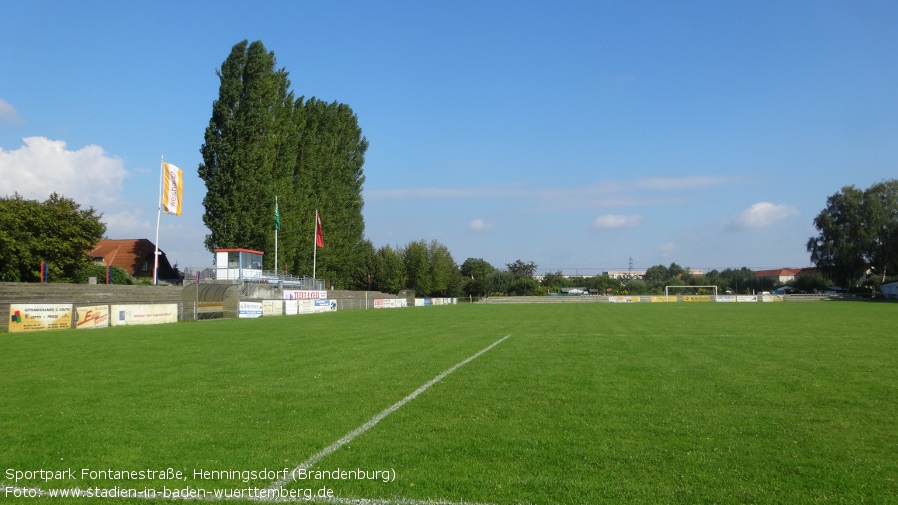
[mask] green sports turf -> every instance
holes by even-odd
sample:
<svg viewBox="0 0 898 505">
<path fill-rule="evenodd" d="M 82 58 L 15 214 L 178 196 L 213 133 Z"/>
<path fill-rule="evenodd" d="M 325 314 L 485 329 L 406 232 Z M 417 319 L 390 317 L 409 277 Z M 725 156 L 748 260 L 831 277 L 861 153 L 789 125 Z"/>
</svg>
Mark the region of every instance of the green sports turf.
<svg viewBox="0 0 898 505">
<path fill-rule="evenodd" d="M 309 478 L 288 483 L 284 489 L 329 489 L 339 497 L 416 504 L 440 499 L 451 503 L 898 503 L 898 306 L 892 303 L 806 303 L 736 304 L 687 303 L 647 304 L 483 305 L 338 312 L 331 314 L 89 330 L 0 335 L 0 482 L 18 489 L 217 489 L 265 488 L 274 480 L 250 471 L 292 469 L 440 374 L 507 335 L 511 337 L 458 369 L 310 468 Z M 100 470 L 181 472 L 184 479 L 112 478 Z M 16 470 L 70 471 L 77 478 L 45 482 L 38 476 L 14 484 Z M 0 493 L 0 503 L 98 503 L 98 498 L 28 499 Z M 390 480 L 335 478 L 313 472 L 339 470 L 390 473 Z M 163 503 L 167 500 L 124 499 L 113 503 Z M 234 469 L 230 476 L 193 473 Z"/>
</svg>

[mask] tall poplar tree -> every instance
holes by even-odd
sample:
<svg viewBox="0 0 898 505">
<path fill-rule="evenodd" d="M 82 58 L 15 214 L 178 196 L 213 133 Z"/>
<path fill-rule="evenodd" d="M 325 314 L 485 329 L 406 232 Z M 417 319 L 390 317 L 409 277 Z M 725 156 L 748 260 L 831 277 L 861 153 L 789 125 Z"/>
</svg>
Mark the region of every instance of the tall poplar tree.
<svg viewBox="0 0 898 505">
<path fill-rule="evenodd" d="M 302 117 L 297 162 L 294 169 L 293 188 L 301 233 L 307 240 L 308 248 L 301 241 L 293 257 L 297 270 L 311 273 L 313 256 L 311 246 L 314 229 L 314 217 L 316 208 L 321 216 L 325 246 L 317 251 L 317 277 L 331 281 L 338 288 L 364 288 L 367 284 L 367 265 L 373 250 L 364 238 L 362 187 L 365 179 L 363 172 L 364 157 L 368 144 L 358 124 L 358 118 L 348 105 L 336 102 L 328 103 L 312 98 L 303 103 L 301 98 L 297 105 Z"/>
<path fill-rule="evenodd" d="M 277 68 L 274 54 L 267 51 L 262 43 L 244 41 L 234 46 L 218 73 L 221 83 L 202 149 L 203 160 L 198 173 L 207 185 L 204 220 L 211 233 L 206 238 L 206 248 L 238 247 L 265 251 L 265 267 L 309 277 L 313 270 L 313 256 L 317 255 L 317 277 L 341 288 L 364 288 L 367 284 L 374 252 L 372 244 L 364 239 L 362 188 L 364 156 L 368 145 L 355 114 L 348 105 L 314 99 L 294 98 L 286 70 Z M 313 242 L 316 208 L 320 214 L 324 232 L 324 247 L 316 250 Z M 279 203 L 278 265 L 274 265 L 274 197 Z"/>
<path fill-rule="evenodd" d="M 199 175 L 206 185 L 204 222 L 210 231 L 205 240 L 206 247 L 211 251 L 216 248 L 237 247 L 266 251 L 266 267 L 274 268 L 274 201 L 276 196 L 288 190 L 298 147 L 298 127 L 294 119 L 294 100 L 286 70 L 277 68 L 274 53 L 267 51 L 260 40 L 249 44 L 245 40 L 235 45 L 217 73 L 220 80 L 219 98 L 213 103 L 211 119 L 205 133 L 205 142 L 201 149 L 203 160 L 198 169 Z M 290 206 L 288 202 L 287 209 L 281 206 L 282 215 Z"/>
</svg>

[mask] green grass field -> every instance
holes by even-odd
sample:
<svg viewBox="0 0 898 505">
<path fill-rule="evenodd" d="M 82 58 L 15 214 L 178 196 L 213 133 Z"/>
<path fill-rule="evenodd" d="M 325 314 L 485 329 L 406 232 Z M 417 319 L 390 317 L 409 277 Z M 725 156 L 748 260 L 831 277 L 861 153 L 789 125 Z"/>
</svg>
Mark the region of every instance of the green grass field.
<svg viewBox="0 0 898 505">
<path fill-rule="evenodd" d="M 649 304 L 478 305 L 339 312 L 333 314 L 0 335 L 0 503 L 171 503 L 160 494 L 208 493 L 204 501 L 224 501 L 212 493 L 269 487 L 280 478 L 271 472 L 294 469 L 446 371 L 503 338 L 510 337 L 448 375 L 309 467 L 305 478 L 283 483 L 282 496 L 292 491 L 302 503 L 305 489 L 335 494 L 334 503 L 447 504 L 898 503 L 898 304 L 855 302 L 740 304 L 683 303 Z M 158 498 L 51 498 L 50 490 L 75 488 L 97 494 L 156 489 Z M 338 470 L 363 471 L 365 479 L 313 473 Z M 36 499 L 20 497 L 39 488 L 45 495 Z"/>
</svg>

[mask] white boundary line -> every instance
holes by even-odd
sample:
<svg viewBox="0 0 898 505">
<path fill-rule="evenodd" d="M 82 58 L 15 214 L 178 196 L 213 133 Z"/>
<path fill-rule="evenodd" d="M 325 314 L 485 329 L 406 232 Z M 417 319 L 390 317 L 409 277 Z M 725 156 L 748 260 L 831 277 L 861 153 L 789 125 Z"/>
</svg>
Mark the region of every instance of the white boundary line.
<svg viewBox="0 0 898 505">
<path fill-rule="evenodd" d="M 405 397 L 376 415 L 363 425 L 348 433 L 332 444 L 301 463 L 283 478 L 270 484 L 269 489 L 279 489 L 295 480 L 295 475 L 302 470 L 308 469 L 320 460 L 334 452 L 374 426 L 387 416 L 418 396 L 456 370 L 477 358 L 511 336 L 507 335 L 473 355 L 446 370 Z"/>
<path fill-rule="evenodd" d="M 508 334 L 480 351 L 444 371 L 402 399 L 376 415 L 363 425 L 348 433 L 332 444 L 314 455 L 296 467 L 284 478 L 270 484 L 268 490 L 277 491 L 293 481 L 297 472 L 311 467 L 320 460 L 336 451 L 377 424 L 383 419 L 437 383 L 456 370 L 477 358 L 511 336 Z M 316 497 L 308 498 L 302 497 L 282 499 L 278 498 L 268 499 L 242 497 L 229 499 L 225 498 L 220 501 L 229 501 L 235 499 L 271 503 L 299 502 L 306 503 L 323 503 L 341 505 L 489 505 L 481 503 L 462 501 L 458 502 L 439 500 L 420 500 L 401 498 L 391 499 L 369 498 L 343 498 L 339 497 L 321 498 Z M 51 493 L 40 488 L 12 486 L 0 481 L 0 489 L 22 492 L 30 492 L 42 497 L 48 497 Z M 181 501 L 219 501 L 215 499 L 191 497 L 168 498 L 141 494 L 136 498 Z M 87 492 L 77 487 L 71 490 Z M 85 494 L 82 498 L 89 497 Z"/>
</svg>

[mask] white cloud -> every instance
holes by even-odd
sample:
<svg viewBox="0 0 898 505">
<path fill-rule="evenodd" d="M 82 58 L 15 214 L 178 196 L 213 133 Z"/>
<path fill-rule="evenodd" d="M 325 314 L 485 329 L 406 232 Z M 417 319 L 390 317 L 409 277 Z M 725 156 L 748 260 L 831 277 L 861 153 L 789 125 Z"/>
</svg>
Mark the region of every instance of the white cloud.
<svg viewBox="0 0 898 505">
<path fill-rule="evenodd" d="M 632 228 L 642 221 L 642 217 L 638 215 L 629 215 L 608 214 L 597 217 L 593 223 L 593 228 L 600 229 Z"/>
<path fill-rule="evenodd" d="M 44 137 L 28 137 L 23 139 L 24 145 L 18 149 L 6 151 L 0 148 L 0 173 L 6 182 L 3 189 L 9 196 L 15 191 L 26 198 L 44 200 L 54 191 L 84 206 L 101 207 L 118 201 L 122 192 L 123 181 L 128 174 L 121 159 L 109 156 L 100 146 L 92 145 L 73 151 L 67 149 L 64 141 L 51 140 Z"/>
<path fill-rule="evenodd" d="M 760 202 L 753 205 L 729 221 L 729 228 L 733 230 L 747 230 L 751 231 L 763 229 L 777 222 L 788 218 L 793 215 L 797 215 L 798 211 L 793 207 L 783 204 L 775 204 L 768 202 Z"/>
<path fill-rule="evenodd" d="M 482 219 L 475 219 L 470 222 L 468 226 L 469 230 L 476 231 L 482 231 L 493 227 L 491 224 L 487 223 Z"/>
<path fill-rule="evenodd" d="M 0 124 L 5 122 L 14 123 L 21 123 L 22 121 L 14 107 L 4 99 L 0 98 Z"/>
<path fill-rule="evenodd" d="M 661 177 L 621 180 L 603 180 L 590 185 L 578 185 L 574 187 L 544 187 L 534 188 L 522 183 L 511 182 L 488 186 L 466 187 L 434 187 L 366 189 L 364 194 L 365 200 L 417 200 L 454 199 L 485 200 L 510 199 L 527 203 L 528 210 L 544 210 L 577 209 L 623 207 L 649 205 L 677 205 L 692 200 L 696 190 L 728 185 L 738 182 L 736 178 L 725 176 L 691 176 L 687 177 Z"/>
</svg>

